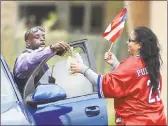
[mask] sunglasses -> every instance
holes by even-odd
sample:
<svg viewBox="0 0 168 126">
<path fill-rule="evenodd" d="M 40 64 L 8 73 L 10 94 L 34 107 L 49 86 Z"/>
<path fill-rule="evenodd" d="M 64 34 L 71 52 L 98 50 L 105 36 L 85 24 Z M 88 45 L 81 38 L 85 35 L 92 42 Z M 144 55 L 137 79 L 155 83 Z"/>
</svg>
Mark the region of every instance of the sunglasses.
<svg viewBox="0 0 168 126">
<path fill-rule="evenodd" d="M 129 38 L 127 42 L 128 43 L 133 42 L 137 42 L 137 40 L 134 40 Z"/>
<path fill-rule="evenodd" d="M 45 32 L 45 29 L 39 26 L 35 26 L 37 27 L 34 27 L 28 30 L 25 34 L 25 40 L 29 39 L 28 38 L 28 36 L 30 33 L 34 33 L 38 31 L 39 30 L 43 32 Z"/>
</svg>

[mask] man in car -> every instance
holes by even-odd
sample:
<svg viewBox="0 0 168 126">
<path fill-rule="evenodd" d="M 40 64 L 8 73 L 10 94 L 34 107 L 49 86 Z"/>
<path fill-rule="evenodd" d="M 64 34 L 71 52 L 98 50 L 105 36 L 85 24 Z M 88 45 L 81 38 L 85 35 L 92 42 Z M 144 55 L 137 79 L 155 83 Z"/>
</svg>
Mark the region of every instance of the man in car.
<svg viewBox="0 0 168 126">
<path fill-rule="evenodd" d="M 44 59 L 53 55 L 57 55 L 62 56 L 70 49 L 70 47 L 67 43 L 63 42 L 59 42 L 50 46 L 47 46 L 46 48 L 45 39 L 45 29 L 39 26 L 35 26 L 27 31 L 25 34 L 25 38 L 26 47 L 25 51 L 18 56 L 15 62 L 13 72 L 14 78 L 18 86 L 20 92 L 23 96 L 23 90 L 25 85 L 28 78 L 36 67 L 38 66 L 40 62 L 44 60 Z M 44 73 L 44 72 L 48 70 L 48 67 L 46 63 L 43 68 L 35 78 L 35 83 L 37 83 Z"/>
</svg>

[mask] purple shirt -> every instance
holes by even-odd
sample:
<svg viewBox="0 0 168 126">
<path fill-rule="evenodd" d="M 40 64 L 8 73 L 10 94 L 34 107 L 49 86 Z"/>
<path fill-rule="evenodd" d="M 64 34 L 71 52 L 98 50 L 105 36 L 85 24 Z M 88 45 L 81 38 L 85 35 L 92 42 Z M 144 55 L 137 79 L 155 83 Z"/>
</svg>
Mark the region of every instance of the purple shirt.
<svg viewBox="0 0 168 126">
<path fill-rule="evenodd" d="M 53 51 L 49 48 L 51 47 L 41 47 L 35 50 L 27 49 L 26 50 L 27 52 L 21 54 L 17 59 L 16 64 L 15 62 L 15 67 L 14 72 L 15 70 L 15 76 L 17 76 L 17 77 L 22 79 L 27 78 L 28 78 L 33 71 L 39 64 L 42 61 L 48 57 L 56 54 L 56 51 Z M 47 65 L 46 66 L 47 68 Z"/>
</svg>

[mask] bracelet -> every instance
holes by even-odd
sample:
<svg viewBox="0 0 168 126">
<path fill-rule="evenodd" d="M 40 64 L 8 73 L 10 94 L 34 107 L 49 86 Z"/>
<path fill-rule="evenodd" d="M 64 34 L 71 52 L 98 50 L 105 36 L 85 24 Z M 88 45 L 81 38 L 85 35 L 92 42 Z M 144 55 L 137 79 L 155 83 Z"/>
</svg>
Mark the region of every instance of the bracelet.
<svg viewBox="0 0 168 126">
<path fill-rule="evenodd" d="M 86 71 L 90 68 L 89 67 L 84 71 L 83 75 L 85 76 Z"/>
</svg>

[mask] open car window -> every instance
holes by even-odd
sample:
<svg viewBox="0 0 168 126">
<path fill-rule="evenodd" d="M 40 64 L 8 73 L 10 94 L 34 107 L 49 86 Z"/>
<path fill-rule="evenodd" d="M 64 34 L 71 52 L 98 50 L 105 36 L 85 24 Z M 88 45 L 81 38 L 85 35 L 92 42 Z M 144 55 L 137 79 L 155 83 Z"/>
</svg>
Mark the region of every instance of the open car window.
<svg viewBox="0 0 168 126">
<path fill-rule="evenodd" d="M 93 93 L 93 87 L 92 83 L 81 74 L 79 73 L 71 74 L 69 70 L 68 60 L 68 56 L 71 54 L 67 53 L 62 57 L 58 56 L 57 55 L 48 60 L 47 63 L 49 68 L 40 79 L 39 83 L 41 84 L 48 83 L 49 77 L 52 73 L 52 77 L 56 78 L 55 79 L 55 83 L 59 85 L 65 89 L 67 96 L 67 98 L 79 96 L 85 95 Z M 81 57 L 85 65 L 90 67 L 89 64 L 88 58 L 86 53 L 84 52 L 82 48 L 78 47 L 77 47 L 73 49 L 75 50 L 74 51 L 78 53 Z"/>
</svg>

